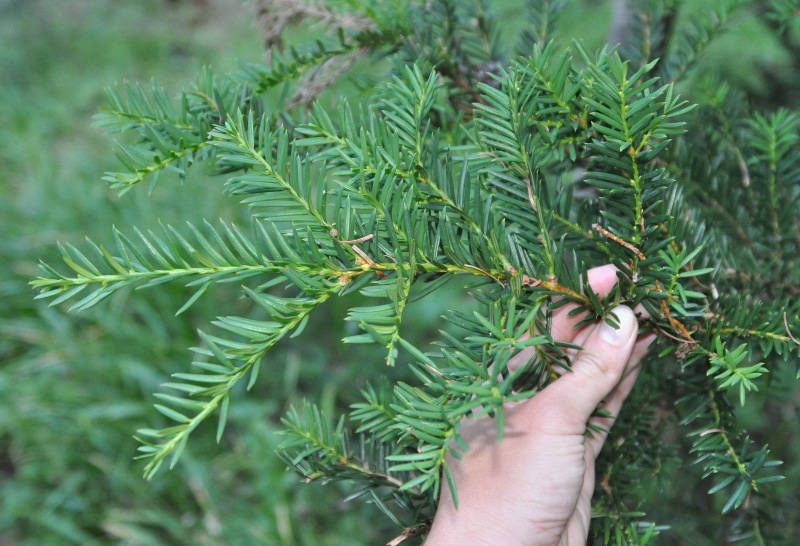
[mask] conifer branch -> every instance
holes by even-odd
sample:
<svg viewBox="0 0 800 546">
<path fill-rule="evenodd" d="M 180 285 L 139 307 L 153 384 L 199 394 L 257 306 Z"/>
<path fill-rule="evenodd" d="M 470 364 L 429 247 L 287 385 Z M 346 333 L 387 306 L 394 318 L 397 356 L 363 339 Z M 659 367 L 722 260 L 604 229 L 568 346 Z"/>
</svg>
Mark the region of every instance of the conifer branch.
<svg viewBox="0 0 800 546">
<path fill-rule="evenodd" d="M 248 290 L 249 297 L 269 313 L 274 322 L 249 321 L 236 317 L 219 318 L 217 325 L 233 333 L 250 338 L 247 344 L 232 343 L 201 333 L 208 348 L 196 349 L 199 353 L 214 357 L 219 364 L 195 363 L 200 368 L 214 373 L 192 374 L 181 373 L 172 375 L 180 382 L 167 383 L 168 387 L 189 394 L 191 399 L 161 394 L 159 398 L 179 408 L 186 408 L 197 412 L 191 417 L 176 409 L 156 404 L 156 408 L 163 414 L 179 424 L 161 430 L 139 429 L 137 437 L 143 445 L 139 447 L 140 459 L 149 459 L 144 471 L 146 478 L 151 479 L 158 471 L 166 459 L 172 455 L 171 468 L 175 465 L 192 432 L 217 409 L 221 410 L 217 432 L 218 440 L 224 430 L 230 393 L 241 380 L 250 374 L 250 387 L 254 383 L 262 359 L 267 351 L 291 331 L 302 327 L 310 313 L 336 292 L 336 287 L 324 289 L 313 298 L 285 300 Z M 202 401 L 196 400 L 201 397 L 208 397 Z"/>
<path fill-rule="evenodd" d="M 327 421 L 316 406 L 305 403 L 302 417 L 295 408 L 291 408 L 287 416 L 283 420 L 287 434 L 293 436 L 281 446 L 281 453 L 285 454 L 289 449 L 302 444 L 306 456 L 301 459 L 296 457 L 287 461 L 294 467 L 307 460 L 308 455 L 313 454 L 318 462 L 311 467 L 298 469 L 306 475 L 309 482 L 321 479 L 335 479 L 341 474 L 343 466 L 348 472 L 348 476 L 352 472 L 358 473 L 366 482 L 380 486 L 390 486 L 394 488 L 402 488 L 404 482 L 387 471 L 376 470 L 369 467 L 372 461 L 367 457 L 359 458 L 347 449 L 347 435 L 344 429 L 344 421 L 340 420 L 335 429 L 330 429 Z"/>
<path fill-rule="evenodd" d="M 665 529 L 631 509 L 638 505 L 637 478 L 666 464 L 658 432 L 669 425 L 654 404 L 674 402 L 677 391 L 687 438 L 705 477 L 715 477 L 709 493 L 724 495 L 724 513 L 745 514 L 758 536 L 759 518 L 746 512 L 779 476 L 766 471 L 777 463 L 742 430 L 728 395 L 737 392 L 741 406 L 798 352 L 799 303 L 786 296 L 795 294 L 800 172 L 798 117 L 782 109 L 768 116 L 751 115 L 745 103 L 723 86 L 694 99 L 708 103 L 695 111 L 673 91 L 672 81 L 681 79 L 743 0 L 725 0 L 717 18 L 670 29 L 673 5 L 654 0 L 656 21 L 640 20 L 628 63 L 609 47 L 592 54 L 579 44 L 562 51 L 549 38 L 564 1 L 532 0 L 527 3 L 533 26 L 521 40 L 528 58 L 507 62 L 493 14 L 481 4 L 450 0 L 411 5 L 410 24 L 398 20 L 396 5 L 323 6 L 304 2 L 295 6 L 303 22 L 323 21 L 334 33 L 296 50 L 272 52 L 269 67 L 246 66 L 233 76 L 216 78 L 206 69 L 175 104 L 159 90 L 127 85 L 109 93 L 109 107 L 97 122 L 111 131 L 132 134 L 135 142 L 117 148 L 125 171 L 105 176 L 121 193 L 168 170 L 184 177 L 191 163 L 208 161 L 227 179 L 224 190 L 240 198 L 252 217 L 250 235 L 233 225 L 140 232 L 129 238 L 114 229 L 114 245 L 62 246 L 67 275 L 43 263 L 33 286 L 54 305 L 74 299 L 73 309 L 87 309 L 124 287 L 148 288 L 178 280 L 194 291 L 178 312 L 186 311 L 215 283 L 238 283 L 261 318 L 222 316 L 212 323 L 226 335 L 201 333 L 195 373 L 179 373 L 158 395 L 157 410 L 174 423 L 164 428 L 138 431 L 148 479 L 171 457 L 174 466 L 191 433 L 208 417 L 219 411 L 218 439 L 224 429 L 233 388 L 245 378 L 251 387 L 268 352 L 288 335 L 300 336 L 313 313 L 332 296 L 358 292 L 363 299 L 340 319 L 355 322 L 361 331 L 344 342 L 380 344 L 390 365 L 409 362 L 410 379 L 366 388 L 349 414 L 360 435 L 357 447 L 351 440 L 343 417 L 333 427 L 314 405 L 288 414 L 282 457 L 306 479 L 352 482 L 355 496 L 369 498 L 409 536 L 426 532 L 444 479 L 457 497 L 447 456 L 468 448 L 459 434 L 461 419 L 490 414 L 502 439 L 506 404 L 527 400 L 557 378 L 555 368 L 569 369 L 572 346 L 551 338 L 552 310 L 569 303 L 585 314 L 578 326 L 609 319 L 615 305 L 647 310 L 639 325 L 658 334 L 630 414 L 620 415 L 607 445 L 609 459 L 600 463 L 593 536 L 643 544 Z M 290 102 L 265 107 L 260 96 L 270 87 L 295 81 L 334 59 L 363 55 L 386 55 L 398 69 L 358 109 L 342 104 L 334 113 L 315 103 L 308 116 L 289 116 Z M 417 299 L 436 293 L 454 276 L 464 278 L 473 308 L 445 315 L 453 330 L 443 329 L 431 348 L 412 341 L 406 316 Z M 609 262 L 617 266 L 620 282 L 602 298 L 587 284 L 587 268 Z M 665 61 L 650 60 L 658 49 L 669 52 Z"/>
</svg>

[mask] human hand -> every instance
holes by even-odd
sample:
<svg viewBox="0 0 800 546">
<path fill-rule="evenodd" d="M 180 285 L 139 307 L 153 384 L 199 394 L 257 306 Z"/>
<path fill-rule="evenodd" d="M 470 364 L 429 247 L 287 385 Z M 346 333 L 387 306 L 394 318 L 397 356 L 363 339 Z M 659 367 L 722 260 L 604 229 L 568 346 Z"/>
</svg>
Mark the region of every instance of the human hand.
<svg viewBox="0 0 800 546">
<path fill-rule="evenodd" d="M 552 334 L 555 339 L 584 347 L 573 358 L 572 373 L 566 373 L 528 400 L 509 405 L 505 412 L 505 428 L 502 442 L 497 441 L 497 422 L 486 416 L 464 420 L 461 433 L 469 448 L 460 460 L 452 456 L 448 458 L 458 493 L 459 507 L 455 508 L 447 483 L 443 483 L 439 506 L 426 544 L 430 546 L 449 545 L 539 545 L 550 544 L 573 545 L 586 543 L 591 513 L 591 500 L 595 483 L 595 461 L 605 441 L 606 433 L 585 434 L 589 421 L 607 430 L 612 426 L 613 418 L 590 417 L 599 405 L 615 417 L 633 387 L 639 372 L 641 360 L 654 336 L 648 333 L 637 340 L 638 325 L 633 310 L 623 305 L 612 310 L 620 322 L 616 331 L 603 321 L 575 330 L 583 315 L 567 316 L 575 305 L 566 305 L 553 312 Z M 616 267 L 604 266 L 588 271 L 589 285 L 599 294 L 608 293 L 616 282 Z"/>
</svg>

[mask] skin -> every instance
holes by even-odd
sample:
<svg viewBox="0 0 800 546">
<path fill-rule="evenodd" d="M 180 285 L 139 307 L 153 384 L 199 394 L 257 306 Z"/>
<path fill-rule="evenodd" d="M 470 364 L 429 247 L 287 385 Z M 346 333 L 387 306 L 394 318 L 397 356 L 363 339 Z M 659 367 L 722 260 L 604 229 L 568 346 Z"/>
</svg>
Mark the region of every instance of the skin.
<svg viewBox="0 0 800 546">
<path fill-rule="evenodd" d="M 586 545 L 595 480 L 595 461 L 606 439 L 606 433 L 585 434 L 589 421 L 609 430 L 614 418 L 591 418 L 598 405 L 616 416 L 635 383 L 642 358 L 655 336 L 648 333 L 637 338 L 637 320 L 633 310 L 623 305 L 614 309 L 620 325 L 617 331 L 602 322 L 574 329 L 583 316 L 566 316 L 574 306 L 566 305 L 553 313 L 552 332 L 555 339 L 575 343 L 583 348 L 573 356 L 572 373 L 566 373 L 531 399 L 508 406 L 505 415 L 504 440 L 498 443 L 496 422 L 487 416 L 463 421 L 462 435 L 470 449 L 459 459 L 449 457 L 460 503 L 456 510 L 446 480 L 443 486 L 438 509 L 426 545 Z M 604 266 L 588 271 L 589 282 L 595 292 L 606 295 L 617 281 L 614 266 Z M 528 355 L 522 354 L 517 362 L 527 361 Z"/>
</svg>

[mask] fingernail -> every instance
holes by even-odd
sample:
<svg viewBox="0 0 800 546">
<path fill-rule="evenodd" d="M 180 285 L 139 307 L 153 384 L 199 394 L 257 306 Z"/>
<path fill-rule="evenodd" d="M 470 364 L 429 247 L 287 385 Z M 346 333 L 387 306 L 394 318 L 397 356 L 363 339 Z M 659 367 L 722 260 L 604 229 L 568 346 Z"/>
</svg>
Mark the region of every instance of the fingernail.
<svg viewBox="0 0 800 546">
<path fill-rule="evenodd" d="M 632 310 L 626 306 L 622 305 L 613 309 L 611 313 L 617 317 L 616 329 L 605 321 L 602 322 L 599 327 L 599 337 L 605 342 L 615 346 L 622 346 L 628 341 L 636 324 L 636 319 Z"/>
</svg>

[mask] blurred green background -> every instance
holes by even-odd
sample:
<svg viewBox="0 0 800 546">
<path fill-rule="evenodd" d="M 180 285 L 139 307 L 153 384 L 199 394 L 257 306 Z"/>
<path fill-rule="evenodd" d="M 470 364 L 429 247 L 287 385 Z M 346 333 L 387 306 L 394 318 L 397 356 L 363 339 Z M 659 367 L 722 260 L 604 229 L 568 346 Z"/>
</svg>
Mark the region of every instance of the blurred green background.
<svg viewBox="0 0 800 546">
<path fill-rule="evenodd" d="M 149 198 L 144 187 L 119 197 L 99 180 L 104 172 L 118 168 L 108 139 L 90 125 L 92 116 L 104 102 L 103 87 L 125 80 L 157 83 L 174 93 L 189 83 L 204 64 L 221 73 L 236 69 L 237 60 L 259 62 L 265 54 L 251 5 L 240 0 L 181 1 L 151 0 L 0 0 L 0 325 L 0 544 L 188 544 L 211 545 L 264 544 L 377 544 L 400 532 L 372 506 L 343 502 L 341 489 L 316 484 L 304 486 L 275 455 L 282 412 L 305 397 L 319 402 L 329 413 L 354 401 L 366 379 L 384 372 L 381 359 L 362 346 L 341 347 L 339 340 L 349 332 L 341 320 L 349 302 L 334 300 L 299 343 L 281 345 L 269 358 L 254 391 L 234 397 L 229 427 L 220 446 L 214 442 L 214 424 L 197 430 L 175 471 L 163 472 L 150 483 L 141 478 L 142 465 L 132 460 L 137 444 L 131 436 L 138 427 L 161 424 L 151 396 L 172 373 L 186 369 L 198 327 L 205 327 L 216 314 L 246 313 L 235 289 L 216 288 L 178 319 L 173 316 L 189 294 L 179 286 L 163 286 L 146 294 L 134 291 L 119 294 L 92 311 L 75 315 L 36 301 L 27 283 L 37 273 L 37 262 L 59 263 L 57 242 L 109 241 L 113 224 L 124 231 L 192 220 L 242 220 L 243 208 L 221 194 L 221 181 L 195 168 L 186 182 L 165 178 Z M 729 77 L 761 89 L 767 84 L 754 75 L 754 67 L 787 63 L 779 47 L 762 39 L 760 47 L 745 47 L 741 36 L 758 37 L 760 29 L 744 19 L 733 33 L 712 48 L 706 67 L 731 67 Z M 610 2 L 572 2 L 563 22 L 569 33 L 596 47 L 606 38 L 611 11 Z M 417 337 L 435 333 L 436 318 L 451 302 L 422 300 L 414 325 Z M 786 393 L 786 455 L 797 455 L 797 394 Z M 492 2 L 512 38 L 519 23 L 519 0 Z M 769 426 L 756 410 L 750 418 L 754 425 Z M 691 528 L 682 536 L 700 538 Z"/>
</svg>

